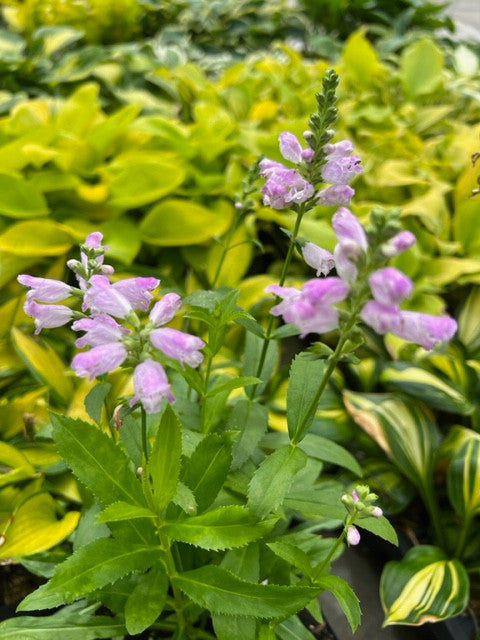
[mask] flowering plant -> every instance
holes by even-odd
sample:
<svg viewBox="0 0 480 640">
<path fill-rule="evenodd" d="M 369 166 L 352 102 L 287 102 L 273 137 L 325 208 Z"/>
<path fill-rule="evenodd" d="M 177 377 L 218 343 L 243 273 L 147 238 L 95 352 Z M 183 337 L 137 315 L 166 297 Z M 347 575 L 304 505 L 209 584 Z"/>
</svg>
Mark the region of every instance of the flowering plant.
<svg viewBox="0 0 480 640">
<path fill-rule="evenodd" d="M 40 637 L 40 627 L 83 628 L 85 638 L 110 638 L 150 630 L 151 637 L 233 639 L 284 638 L 302 626 L 295 615 L 305 607 L 320 619 L 317 597 L 324 589 L 333 591 L 354 630 L 361 620 L 358 600 L 347 583 L 330 572 L 343 542 L 358 544 L 362 527 L 395 543 L 396 536 L 367 486 L 353 480 L 363 474 L 354 456 L 311 429 L 319 402 L 340 361 L 355 359 L 365 323 L 379 333 L 391 332 L 429 349 L 455 334 L 455 320 L 404 311 L 399 306 L 413 286 L 406 276 L 387 264 L 389 258 L 409 248 L 416 238 L 401 228 L 398 213 L 374 211 L 366 228 L 347 207 L 355 192 L 349 183 L 364 170 L 349 141 L 330 142 L 334 135 L 336 74 L 328 72 L 317 100 L 318 112 L 310 118 L 305 149 L 289 131 L 280 134 L 280 152 L 294 168 L 264 157 L 252 170 L 237 201 L 235 220 L 224 238 L 218 273 L 239 226 L 256 203 L 251 197 L 259 177 L 265 180 L 262 190 L 264 204 L 276 209 L 292 209 L 296 219 L 278 284 L 267 288 L 276 297 L 266 326 L 237 304 L 239 291 L 220 287 L 194 292 L 183 299 L 173 291 L 157 298 L 158 278 L 137 277 L 114 281 L 114 268 L 103 261 L 107 250 L 100 232 L 91 233 L 81 247 L 81 259 L 68 261 L 78 286 L 28 275 L 18 277 L 28 289 L 24 310 L 35 320 L 36 332 L 72 323 L 80 351 L 73 357 L 72 367 L 78 376 L 103 379 L 84 400 L 93 423 L 51 414 L 52 436 L 61 455 L 89 493 L 88 508 L 80 525 L 83 534 L 74 540 L 74 553 L 56 568 L 50 580 L 20 604 L 21 612 L 64 606 L 45 622 L 25 615 L 2 624 L 3 634 L 22 629 L 32 638 Z M 289 335 L 323 334 L 338 331 L 335 347 L 316 341 L 291 362 L 287 398 L 288 433 L 268 433 L 268 408 L 274 393 L 280 341 Z M 338 242 L 332 254 L 299 236 L 303 215 L 318 205 L 341 205 L 331 220 Z M 133 395 L 118 398 L 116 410 L 106 418 L 107 434 L 102 428 L 102 406 L 111 386 L 103 377 L 120 367 L 133 374 Z M 299 287 L 285 285 L 296 248 L 317 275 Z M 239 359 L 226 360 L 226 345 L 234 328 L 246 330 L 245 347 Z M 325 463 L 344 467 L 352 473 L 350 486 L 321 474 Z M 169 327 L 184 304 L 188 306 L 183 329 Z M 341 527 L 335 539 L 319 536 L 319 531 Z M 101 603 L 114 615 L 96 615 Z M 278 327 L 279 315 L 287 324 Z"/>
</svg>

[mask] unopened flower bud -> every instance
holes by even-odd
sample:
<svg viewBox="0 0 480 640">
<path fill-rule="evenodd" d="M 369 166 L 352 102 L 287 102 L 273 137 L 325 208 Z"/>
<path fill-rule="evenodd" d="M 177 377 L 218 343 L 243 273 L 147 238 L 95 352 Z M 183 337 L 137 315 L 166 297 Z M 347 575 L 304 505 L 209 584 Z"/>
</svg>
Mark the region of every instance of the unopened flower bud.
<svg viewBox="0 0 480 640">
<path fill-rule="evenodd" d="M 347 528 L 347 536 L 346 536 L 348 544 L 354 546 L 359 544 L 360 540 L 360 534 L 357 528 L 351 525 Z"/>
</svg>

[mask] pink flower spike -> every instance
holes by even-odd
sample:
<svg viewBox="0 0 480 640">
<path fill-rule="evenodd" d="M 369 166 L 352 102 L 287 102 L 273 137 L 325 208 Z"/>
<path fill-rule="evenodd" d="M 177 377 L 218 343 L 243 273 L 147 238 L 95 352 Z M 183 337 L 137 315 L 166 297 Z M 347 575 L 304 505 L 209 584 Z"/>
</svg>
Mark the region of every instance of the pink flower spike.
<svg viewBox="0 0 480 640">
<path fill-rule="evenodd" d="M 405 230 L 400 232 L 392 238 L 380 248 L 384 256 L 389 257 L 393 257 L 401 253 L 409 248 L 415 244 L 416 240 L 416 236 L 409 231 Z"/>
<path fill-rule="evenodd" d="M 177 312 L 182 306 L 182 299 L 177 293 L 168 293 L 159 301 L 154 305 L 149 315 L 150 321 L 154 323 L 156 327 L 166 324 L 172 320 Z"/>
<path fill-rule="evenodd" d="M 139 401 L 147 413 L 155 413 L 160 411 L 162 401 L 165 397 L 169 403 L 173 403 L 175 399 L 170 390 L 170 385 L 166 374 L 162 366 L 157 362 L 151 359 L 148 359 L 135 367 L 133 378 L 135 394 L 130 402 L 130 406 L 134 406 Z"/>
<path fill-rule="evenodd" d="M 295 135 L 289 132 L 282 132 L 279 136 L 280 151 L 283 157 L 293 163 L 298 164 L 302 161 L 302 153 L 303 149 L 299 141 Z"/>
<path fill-rule="evenodd" d="M 387 306 L 393 306 L 397 305 L 411 294 L 413 287 L 412 281 L 400 271 L 393 267 L 387 267 L 373 273 L 369 279 L 369 284 L 375 300 L 380 303 Z"/>
<path fill-rule="evenodd" d="M 151 291 L 155 289 L 160 283 L 159 279 L 151 277 L 134 277 L 118 281 L 112 284 L 113 289 L 123 295 L 131 305 L 134 310 L 139 309 L 143 311 L 147 311 L 153 298 Z"/>
<path fill-rule="evenodd" d="M 308 182 L 294 169 L 283 168 L 274 169 L 270 174 L 267 181 L 262 189 L 263 199 L 263 205 L 271 207 L 275 209 L 281 209 L 286 208 L 295 203 L 303 203 L 314 195 L 315 191 L 314 187 Z"/>
<path fill-rule="evenodd" d="M 101 314 L 90 318 L 83 318 L 74 322 L 71 327 L 75 331 L 86 331 L 85 335 L 77 339 L 75 343 L 78 348 L 82 348 L 86 346 L 94 347 L 103 344 L 115 342 L 121 340 L 122 336 L 129 333 L 128 329 L 124 328 L 111 317 L 105 314 Z"/>
<path fill-rule="evenodd" d="M 121 365 L 127 356 L 127 351 L 123 344 L 119 342 L 115 342 L 98 345 L 87 351 L 75 355 L 72 361 L 71 365 L 79 377 L 87 377 L 91 379 L 115 369 Z"/>
<path fill-rule="evenodd" d="M 355 190 L 348 185 L 333 185 L 318 192 L 317 199 L 318 204 L 325 206 L 348 205 L 355 194 Z"/>
<path fill-rule="evenodd" d="M 150 334 L 150 339 L 153 345 L 168 356 L 180 362 L 181 364 L 186 363 L 192 367 L 197 367 L 203 360 L 203 354 L 198 350 L 205 346 L 204 341 L 197 337 L 171 328 L 160 328 L 153 330 Z"/>
<path fill-rule="evenodd" d="M 346 538 L 349 545 L 354 546 L 359 544 L 360 540 L 360 534 L 357 528 L 351 525 L 347 527 L 347 534 Z"/>
<path fill-rule="evenodd" d="M 32 300 L 27 299 L 23 308 L 25 313 L 30 317 L 34 318 L 36 327 L 35 334 L 39 334 L 42 329 L 47 328 L 56 328 L 64 325 L 72 319 L 73 313 L 71 309 L 64 305 L 57 305 L 39 304 Z"/>
<path fill-rule="evenodd" d="M 328 160 L 335 158 L 347 157 L 353 152 L 354 148 L 353 144 L 350 140 L 346 139 L 336 143 L 324 145 L 323 150 L 326 155 Z"/>
<path fill-rule="evenodd" d="M 70 286 L 63 282 L 58 280 L 31 276 L 27 274 L 22 274 L 17 277 L 18 282 L 31 289 L 27 293 L 27 298 L 35 300 L 39 302 L 58 302 L 71 296 L 71 290 Z"/>
<path fill-rule="evenodd" d="M 350 210 L 345 207 L 340 207 L 332 218 L 332 225 L 340 245 L 348 244 L 349 247 L 356 247 L 354 252 L 349 249 L 350 258 L 367 250 L 368 244 L 366 234 L 359 220 Z"/>
<path fill-rule="evenodd" d="M 326 276 L 335 266 L 335 262 L 333 254 L 311 242 L 307 242 L 302 249 L 302 253 L 306 264 L 315 269 L 317 276 L 324 275 Z"/>
<path fill-rule="evenodd" d="M 95 275 L 91 277 L 89 282 L 90 286 L 85 292 L 83 305 L 84 309 L 90 309 L 93 313 L 100 314 L 104 313 L 121 318 L 125 318 L 133 309 L 128 299 L 113 287 L 106 276 L 99 275 Z"/>
</svg>

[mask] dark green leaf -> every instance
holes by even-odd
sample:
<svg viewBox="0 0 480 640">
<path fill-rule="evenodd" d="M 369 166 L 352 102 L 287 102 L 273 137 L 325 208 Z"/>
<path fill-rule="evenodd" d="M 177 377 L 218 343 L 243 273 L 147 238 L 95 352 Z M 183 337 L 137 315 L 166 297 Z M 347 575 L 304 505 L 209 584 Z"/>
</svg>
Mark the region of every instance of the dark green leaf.
<svg viewBox="0 0 480 640">
<path fill-rule="evenodd" d="M 125 622 L 128 633 L 132 635 L 139 634 L 153 624 L 162 611 L 165 605 L 167 597 L 169 582 L 168 578 L 162 565 L 157 564 L 147 573 L 142 575 L 139 582 L 127 600 L 125 608 Z"/>
<path fill-rule="evenodd" d="M 312 409 L 311 404 L 319 387 L 326 366 L 324 360 L 311 360 L 308 355 L 300 354 L 295 357 L 292 363 L 290 370 L 290 377 L 287 394 L 287 417 L 288 429 L 291 440 L 300 441 L 303 435 L 310 425 L 315 415 L 316 407 Z"/>
<path fill-rule="evenodd" d="M 104 401 L 111 388 L 111 383 L 100 383 L 94 386 L 86 396 L 84 401 L 85 403 L 85 407 L 89 416 L 98 424 L 100 424 L 101 417 Z"/>
<path fill-rule="evenodd" d="M 157 433 L 148 465 L 148 471 L 152 480 L 155 505 L 159 512 L 163 511 L 175 496 L 180 472 L 182 448 L 182 430 L 180 421 L 169 404 L 163 414 Z"/>
<path fill-rule="evenodd" d="M 359 600 L 352 589 L 344 579 L 334 575 L 325 575 L 316 580 L 315 584 L 326 590 L 331 591 L 337 600 L 346 616 L 353 633 L 358 627 L 361 620 L 361 610 L 359 604 Z"/>
<path fill-rule="evenodd" d="M 253 453 L 257 447 L 260 440 L 268 428 L 268 411 L 266 406 L 244 399 L 240 399 L 235 405 L 232 411 L 228 425 L 228 428 L 233 431 L 240 431 L 235 440 L 233 448 L 233 458 L 232 469 L 235 470 L 240 468 L 244 463 Z"/>
</svg>

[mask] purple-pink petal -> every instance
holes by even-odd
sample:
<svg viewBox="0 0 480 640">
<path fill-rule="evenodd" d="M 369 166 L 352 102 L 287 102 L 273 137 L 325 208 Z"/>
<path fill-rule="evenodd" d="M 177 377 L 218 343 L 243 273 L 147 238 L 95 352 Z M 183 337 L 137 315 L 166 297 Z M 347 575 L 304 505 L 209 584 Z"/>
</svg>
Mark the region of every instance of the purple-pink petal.
<svg viewBox="0 0 480 640">
<path fill-rule="evenodd" d="M 272 160 L 268 158 L 263 158 L 259 164 L 259 168 L 260 176 L 264 178 L 268 178 L 276 171 L 280 169 L 286 170 L 286 167 L 282 164 L 276 161 Z"/>
<path fill-rule="evenodd" d="M 78 376 L 92 379 L 98 376 L 113 370 L 120 366 L 127 357 L 127 351 L 123 344 L 119 342 L 114 342 L 98 345 L 87 351 L 78 354 L 74 356 L 71 366 L 76 372 Z"/>
<path fill-rule="evenodd" d="M 323 148 L 328 160 L 335 158 L 345 157 L 350 155 L 354 151 L 354 145 L 350 140 L 346 139 L 336 143 L 326 144 Z"/>
<path fill-rule="evenodd" d="M 280 152 L 285 159 L 296 164 L 300 163 L 302 159 L 302 147 L 299 141 L 295 135 L 289 132 L 282 132 L 279 137 Z"/>
<path fill-rule="evenodd" d="M 453 337 L 457 330 L 457 324 L 455 320 L 448 316 L 436 316 L 410 311 L 399 311 L 401 323 L 398 330 L 392 331 L 395 335 L 419 345 L 428 350 L 432 349 L 437 344 L 449 340 Z"/>
<path fill-rule="evenodd" d="M 416 236 L 408 230 L 405 230 L 400 232 L 383 245 L 381 248 L 382 253 L 387 257 L 392 257 L 398 255 L 409 248 L 415 244 L 416 240 Z"/>
<path fill-rule="evenodd" d="M 322 274 L 326 276 L 335 266 L 335 262 L 333 254 L 311 242 L 306 242 L 302 249 L 302 254 L 307 265 L 308 265 L 316 270 L 316 275 L 319 276 Z"/>
<path fill-rule="evenodd" d="M 93 317 L 85 318 L 75 321 L 72 325 L 73 331 L 86 331 L 85 335 L 77 339 L 75 344 L 78 348 L 82 348 L 86 346 L 96 346 L 121 340 L 122 336 L 129 333 L 128 329 L 124 328 L 111 317 L 105 314 L 100 314 Z"/>
<path fill-rule="evenodd" d="M 390 332 L 398 335 L 401 325 L 400 311 L 397 307 L 393 306 L 384 305 L 374 300 L 366 302 L 361 313 L 362 320 L 368 325 L 374 329 L 376 333 L 382 335 L 388 332 Z"/>
<path fill-rule="evenodd" d="M 116 281 L 112 286 L 114 290 L 122 294 L 129 302 L 133 309 L 140 309 L 143 311 L 147 311 L 153 298 L 151 291 L 155 289 L 160 283 L 159 279 L 152 277 L 134 277 Z"/>
<path fill-rule="evenodd" d="M 27 274 L 22 274 L 17 277 L 18 282 L 31 289 L 27 293 L 27 298 L 35 300 L 39 302 L 45 302 L 49 303 L 58 302 L 71 296 L 71 290 L 70 286 L 63 282 L 58 280 L 31 276 Z"/>
<path fill-rule="evenodd" d="M 348 284 L 338 277 L 328 277 L 321 279 L 313 279 L 306 282 L 303 286 L 303 294 L 308 301 L 314 305 L 331 305 L 344 301 L 350 290 Z"/>
<path fill-rule="evenodd" d="M 89 282 L 90 286 L 85 292 L 83 306 L 84 310 L 89 309 L 94 313 L 99 314 L 103 313 L 124 319 L 132 310 L 132 306 L 126 297 L 112 286 L 106 276 L 100 275 L 93 275 Z"/>
<path fill-rule="evenodd" d="M 332 225 L 340 245 L 349 244 L 347 245 L 356 247 L 356 255 L 358 255 L 366 250 L 368 246 L 366 234 L 359 220 L 350 210 L 345 207 L 340 207 L 332 217 Z M 352 252 L 350 255 L 354 255 Z"/>
<path fill-rule="evenodd" d="M 352 525 L 350 525 L 347 529 L 347 533 L 346 538 L 349 545 L 354 546 L 359 544 L 360 540 L 360 534 L 357 528 Z"/>
<path fill-rule="evenodd" d="M 160 326 L 166 324 L 172 320 L 177 312 L 182 306 L 182 298 L 177 294 L 172 292 L 165 295 L 161 300 L 156 303 L 149 314 L 149 318 L 156 326 Z"/>
<path fill-rule="evenodd" d="M 326 206 L 348 205 L 355 194 L 355 190 L 348 185 L 333 185 L 318 192 L 316 197 L 318 204 Z"/>
<path fill-rule="evenodd" d="M 56 328 L 64 325 L 72 319 L 73 313 L 71 309 L 65 305 L 45 304 L 39 304 L 32 300 L 27 298 L 23 308 L 25 313 L 30 317 L 34 318 L 36 327 L 35 334 L 39 334 L 42 329 L 47 328 Z"/>
<path fill-rule="evenodd" d="M 373 273 L 369 278 L 369 284 L 375 300 L 386 306 L 393 306 L 397 305 L 411 294 L 413 287 L 412 281 L 400 271 L 393 267 L 387 267 Z"/>
<path fill-rule="evenodd" d="M 178 330 L 166 327 L 152 330 L 150 334 L 150 339 L 153 345 L 168 356 L 179 361 L 181 364 L 186 363 L 193 367 L 197 367 L 203 360 L 203 354 L 198 350 L 205 346 L 204 341 L 197 337 Z"/>
<path fill-rule="evenodd" d="M 135 394 L 131 400 L 130 407 L 139 401 L 147 413 L 155 413 L 160 410 L 162 401 L 165 397 L 170 403 L 174 403 L 174 397 L 171 392 L 167 376 L 162 366 L 157 362 L 149 358 L 135 367 L 133 378 Z"/>
<path fill-rule="evenodd" d="M 322 170 L 322 178 L 324 182 L 331 183 L 337 185 L 347 185 L 353 180 L 355 176 L 363 172 L 363 168 L 361 164 L 359 156 L 356 156 L 336 158 L 329 160 L 324 166 Z"/>
</svg>

